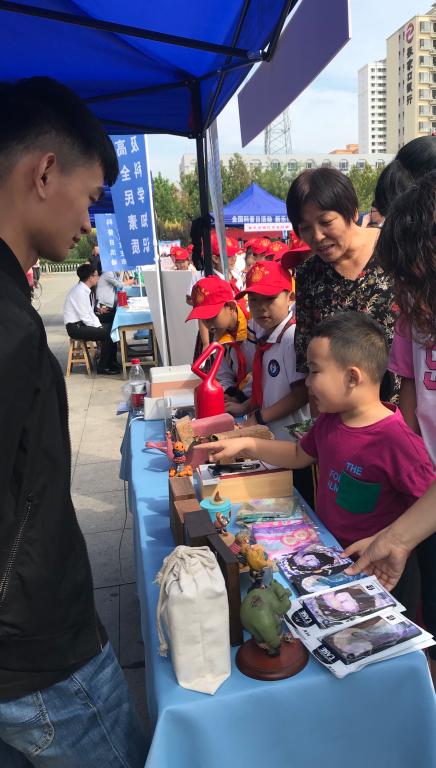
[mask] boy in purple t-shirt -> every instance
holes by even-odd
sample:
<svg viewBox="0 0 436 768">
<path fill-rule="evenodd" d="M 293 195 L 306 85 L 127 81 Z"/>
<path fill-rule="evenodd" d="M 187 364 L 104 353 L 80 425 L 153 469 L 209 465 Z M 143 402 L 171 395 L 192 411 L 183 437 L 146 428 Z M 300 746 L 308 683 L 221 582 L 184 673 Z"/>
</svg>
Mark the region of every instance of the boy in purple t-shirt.
<svg viewBox="0 0 436 768">
<path fill-rule="evenodd" d="M 319 479 L 316 508 L 318 516 L 344 547 L 364 537 L 371 537 L 390 524 L 424 493 L 434 480 L 434 471 L 422 439 L 407 426 L 396 406 L 382 403 L 379 396 L 380 384 L 387 366 L 388 352 L 383 329 L 366 313 L 349 312 L 327 319 L 317 326 L 307 351 L 307 388 L 320 414 L 311 430 L 297 443 L 246 438 L 208 444 L 215 459 L 226 462 L 237 456 L 243 456 L 294 469 L 319 463 Z"/>
</svg>

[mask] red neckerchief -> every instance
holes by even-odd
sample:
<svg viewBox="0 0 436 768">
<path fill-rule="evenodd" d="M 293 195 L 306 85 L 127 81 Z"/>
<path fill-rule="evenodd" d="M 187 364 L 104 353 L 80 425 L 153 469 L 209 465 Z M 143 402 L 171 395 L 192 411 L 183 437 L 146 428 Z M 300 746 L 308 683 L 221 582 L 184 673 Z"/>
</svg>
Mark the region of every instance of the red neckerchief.
<svg viewBox="0 0 436 768">
<path fill-rule="evenodd" d="M 264 353 L 273 346 L 273 344 L 280 343 L 285 331 L 296 322 L 294 315 L 287 322 L 275 342 L 266 342 L 267 336 L 262 337 L 258 342 L 256 346 L 256 350 L 253 362 L 252 373 L 253 376 L 252 385 L 251 404 L 254 409 L 263 407 L 263 385 L 262 381 L 263 359 Z"/>
</svg>

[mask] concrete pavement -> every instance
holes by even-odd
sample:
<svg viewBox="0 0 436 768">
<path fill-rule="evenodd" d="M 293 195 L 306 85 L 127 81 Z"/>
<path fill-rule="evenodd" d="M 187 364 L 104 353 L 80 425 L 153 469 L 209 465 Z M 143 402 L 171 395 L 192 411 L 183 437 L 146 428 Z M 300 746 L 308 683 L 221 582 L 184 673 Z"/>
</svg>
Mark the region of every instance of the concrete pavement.
<svg viewBox="0 0 436 768">
<path fill-rule="evenodd" d="M 116 406 L 122 398 L 121 387 L 123 382 L 120 376 L 106 377 L 102 376 L 88 377 L 84 368 L 75 368 L 67 381 L 72 449 L 72 495 L 80 525 L 85 536 L 93 572 L 97 608 L 125 673 L 134 698 L 142 715 L 146 719 L 144 656 L 140 627 L 139 607 L 136 592 L 132 536 L 132 519 L 125 503 L 124 483 L 119 479 L 120 445 L 125 428 L 126 416 L 116 416 Z M 77 280 L 75 273 L 41 273 L 42 291 L 40 313 L 45 325 L 49 344 L 65 372 L 68 353 L 68 340 L 62 317 L 62 310 L 66 293 Z"/>
</svg>

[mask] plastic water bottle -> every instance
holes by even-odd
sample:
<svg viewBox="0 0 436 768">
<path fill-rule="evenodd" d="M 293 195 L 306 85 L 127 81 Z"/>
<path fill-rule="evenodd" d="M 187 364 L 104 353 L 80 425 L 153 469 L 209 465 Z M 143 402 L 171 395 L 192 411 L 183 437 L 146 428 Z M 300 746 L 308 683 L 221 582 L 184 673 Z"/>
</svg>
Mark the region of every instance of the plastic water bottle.
<svg viewBox="0 0 436 768">
<path fill-rule="evenodd" d="M 131 360 L 131 366 L 129 374 L 130 402 L 132 410 L 134 415 L 143 415 L 144 400 L 146 377 L 143 369 L 140 363 L 140 359 L 136 358 Z"/>
</svg>

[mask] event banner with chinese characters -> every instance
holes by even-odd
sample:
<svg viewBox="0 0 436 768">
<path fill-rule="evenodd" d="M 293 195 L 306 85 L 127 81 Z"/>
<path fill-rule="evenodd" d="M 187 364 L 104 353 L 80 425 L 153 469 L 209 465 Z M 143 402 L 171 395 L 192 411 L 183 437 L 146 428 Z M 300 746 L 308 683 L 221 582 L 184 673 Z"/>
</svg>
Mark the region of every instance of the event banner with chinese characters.
<svg viewBox="0 0 436 768">
<path fill-rule="evenodd" d="M 112 271 L 117 272 L 127 270 L 130 265 L 127 264 L 121 244 L 115 214 L 106 214 L 95 214 L 95 223 L 99 248 L 99 253 L 103 271 Z"/>
<path fill-rule="evenodd" d="M 154 228 L 153 223 L 153 208 L 146 138 L 143 134 L 137 135 L 115 135 L 111 136 L 118 159 L 119 167 L 119 176 L 111 190 L 120 239 L 127 265 L 131 267 L 154 264 L 155 260 L 155 251 L 153 243 Z"/>
</svg>

